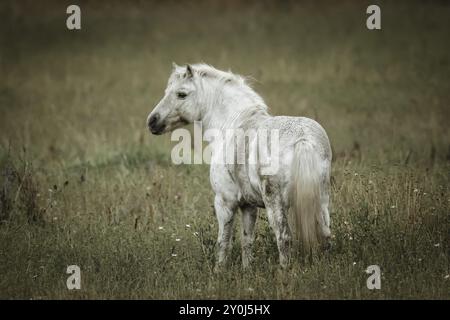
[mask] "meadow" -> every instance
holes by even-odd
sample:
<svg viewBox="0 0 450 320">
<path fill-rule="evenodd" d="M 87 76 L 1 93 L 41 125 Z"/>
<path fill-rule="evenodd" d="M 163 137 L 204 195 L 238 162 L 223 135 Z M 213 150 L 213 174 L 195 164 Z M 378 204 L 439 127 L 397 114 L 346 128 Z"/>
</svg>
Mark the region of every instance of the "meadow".
<svg viewBox="0 0 450 320">
<path fill-rule="evenodd" d="M 80 1 L 82 30 L 68 31 L 66 25 L 68 1 L 2 1 L 0 8 L 0 299 L 431 299 L 450 299 L 449 231 L 450 115 L 450 43 L 450 5 L 443 1 L 381 1 L 382 30 L 370 31 L 366 27 L 368 1 L 310 1 L 298 2 L 242 1 L 158 2 Z M 238 218 L 228 270 L 218 274 L 213 272 L 217 231 L 207 165 L 173 165 L 169 155 L 174 144 L 168 136 L 151 136 L 146 126 L 146 117 L 162 96 L 173 61 L 179 64 L 203 62 L 253 78 L 253 87 L 265 100 L 274 115 L 308 116 L 320 122 L 329 134 L 334 154 L 332 173 L 332 250 L 309 259 L 297 258 L 287 270 L 279 270 L 275 240 L 263 209 L 258 213 L 254 268 L 244 273 L 241 266 Z M 68 290 L 66 284 L 68 264 L 81 267 L 81 290 Z M 381 290 L 368 290 L 366 268 L 370 265 L 381 266 Z"/>
</svg>

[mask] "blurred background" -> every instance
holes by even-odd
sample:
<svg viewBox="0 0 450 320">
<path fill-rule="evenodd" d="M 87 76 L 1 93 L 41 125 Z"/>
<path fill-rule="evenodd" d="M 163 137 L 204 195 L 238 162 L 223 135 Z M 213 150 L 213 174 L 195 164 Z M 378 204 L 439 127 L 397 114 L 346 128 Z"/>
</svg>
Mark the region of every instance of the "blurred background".
<svg viewBox="0 0 450 320">
<path fill-rule="evenodd" d="M 371 31 L 366 28 L 366 9 L 371 1 L 189 1 L 80 1 L 82 30 L 72 32 L 66 28 L 66 9 L 71 1 L 2 1 L 1 7 L 1 87 L 0 96 L 2 145 L 22 143 L 30 147 L 39 146 L 36 157 L 52 157 L 74 161 L 88 159 L 95 152 L 106 152 L 105 148 L 122 148 L 141 141 L 159 143 L 145 131 L 145 118 L 162 96 L 173 61 L 179 64 L 205 62 L 219 68 L 255 78 L 254 87 L 263 96 L 275 116 L 281 114 L 313 117 L 321 122 L 328 132 L 337 156 L 358 147 L 365 160 L 404 160 L 411 151 L 411 161 L 429 160 L 431 153 L 438 162 L 450 157 L 448 124 L 449 114 L 449 5 L 444 1 L 381 1 L 382 31 Z"/>
</svg>

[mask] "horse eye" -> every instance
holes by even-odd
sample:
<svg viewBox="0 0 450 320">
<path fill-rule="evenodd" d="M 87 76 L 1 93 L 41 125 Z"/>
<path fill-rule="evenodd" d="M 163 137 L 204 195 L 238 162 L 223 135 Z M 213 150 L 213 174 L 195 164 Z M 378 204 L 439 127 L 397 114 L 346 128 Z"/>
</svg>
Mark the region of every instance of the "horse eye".
<svg viewBox="0 0 450 320">
<path fill-rule="evenodd" d="M 187 97 L 187 94 L 183 92 L 179 92 L 178 91 L 177 96 L 179 99 L 183 99 Z"/>
</svg>

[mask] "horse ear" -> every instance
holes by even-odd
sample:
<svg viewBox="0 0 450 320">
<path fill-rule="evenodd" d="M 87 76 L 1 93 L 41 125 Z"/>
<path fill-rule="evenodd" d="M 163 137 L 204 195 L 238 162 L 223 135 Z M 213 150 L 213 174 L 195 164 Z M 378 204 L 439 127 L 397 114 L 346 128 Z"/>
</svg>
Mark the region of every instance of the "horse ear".
<svg viewBox="0 0 450 320">
<path fill-rule="evenodd" d="M 188 64 L 186 68 L 186 77 L 188 78 L 192 78 L 194 74 L 192 66 Z"/>
<path fill-rule="evenodd" d="M 179 66 L 174 62 L 172 62 L 173 71 L 174 70 L 176 70 Z"/>
</svg>

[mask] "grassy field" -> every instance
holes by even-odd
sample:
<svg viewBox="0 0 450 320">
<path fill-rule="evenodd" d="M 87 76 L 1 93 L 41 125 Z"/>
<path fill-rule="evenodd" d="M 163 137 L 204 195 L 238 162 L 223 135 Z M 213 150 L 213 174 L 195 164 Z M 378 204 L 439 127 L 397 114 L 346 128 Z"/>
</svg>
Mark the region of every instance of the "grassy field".
<svg viewBox="0 0 450 320">
<path fill-rule="evenodd" d="M 382 31 L 370 31 L 365 28 L 367 1 L 287 2 L 178 2 L 149 2 L 79 1 L 82 12 L 82 31 L 68 31 L 65 26 L 67 1 L 47 1 L 45 5 L 30 1 L 2 1 L 0 10 L 0 299 L 27 299 L 134 298 L 157 299 L 195 298 L 206 299 L 262 298 L 285 299 L 449 299 L 450 197 L 449 183 L 450 163 L 450 47 L 447 36 L 450 29 L 450 6 L 443 1 L 379 2 L 382 12 Z M 173 60 L 179 64 L 203 61 L 223 69 L 254 77 L 254 87 L 265 99 L 273 115 L 309 116 L 319 121 L 328 132 L 334 150 L 332 208 L 333 249 L 308 261 L 297 260 L 284 273 L 278 269 L 276 244 L 263 209 L 259 214 L 255 247 L 256 264 L 251 272 L 241 272 L 239 232 L 237 223 L 229 267 L 225 273 L 213 274 L 217 227 L 212 208 L 213 198 L 206 165 L 172 165 L 170 136 L 151 136 L 146 128 L 145 118 L 162 96 Z M 367 290 L 365 268 L 376 263 L 382 270 L 381 290 Z M 69 291 L 66 287 L 68 264 L 81 267 L 82 289 Z"/>
</svg>

